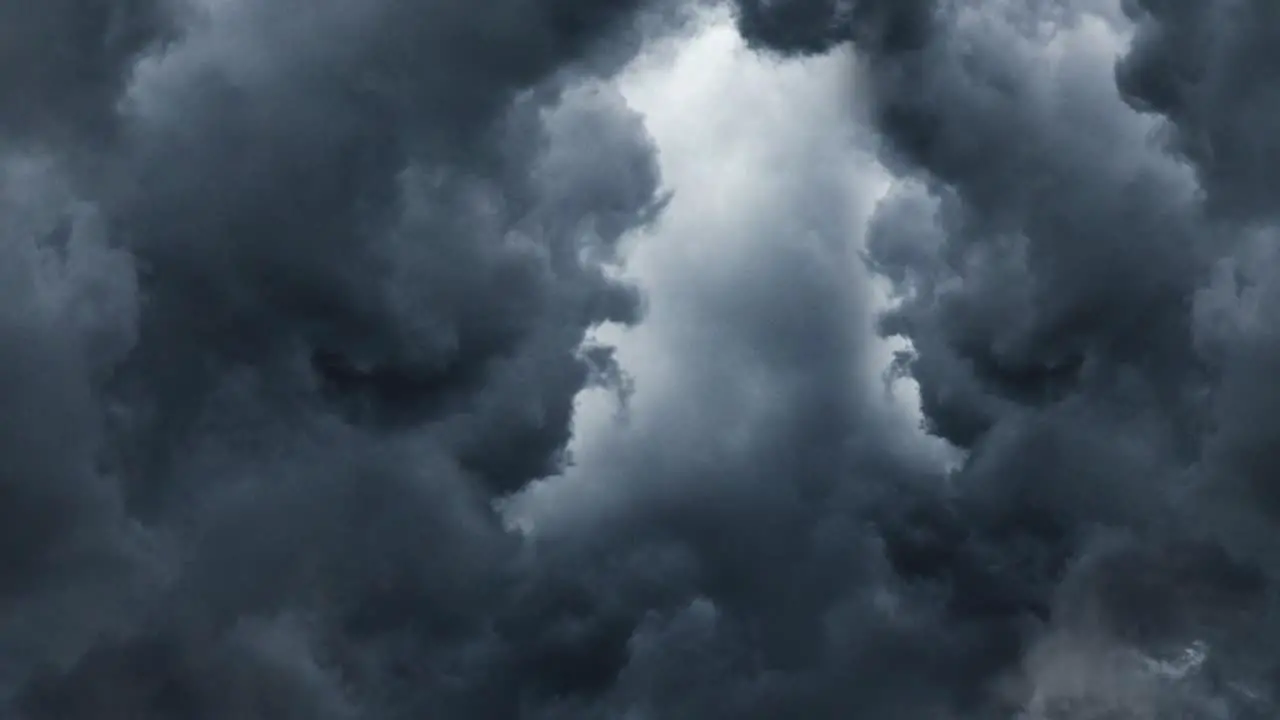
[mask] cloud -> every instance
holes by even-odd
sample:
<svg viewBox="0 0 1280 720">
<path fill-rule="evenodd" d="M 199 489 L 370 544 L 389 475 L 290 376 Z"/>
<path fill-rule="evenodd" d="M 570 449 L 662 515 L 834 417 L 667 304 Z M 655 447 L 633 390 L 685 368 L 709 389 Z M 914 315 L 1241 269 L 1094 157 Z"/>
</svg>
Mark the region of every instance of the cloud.
<svg viewBox="0 0 1280 720">
<path fill-rule="evenodd" d="M 700 2 L 551 0 L 497 4 L 222 0 L 156 3 L 52 2 L 31 13 L 1 0 L 0 112 L 0 604 L 0 714 L 20 718 L 687 718 L 1231 716 L 1274 715 L 1272 429 L 1276 234 L 1270 192 L 1269 4 L 1197 8 L 1170 3 L 737 0 L 728 19 Z"/>
<path fill-rule="evenodd" d="M 4 144 L 36 142 L 57 146 L 89 140 L 104 140 L 114 128 L 113 107 L 128 78 L 130 68 L 138 58 L 164 41 L 173 28 L 166 4 L 152 0 L 127 0 L 123 2 L 96 2 L 92 0 L 57 0 L 33 7 L 21 2 L 0 3 L 0 64 L 5 69 L 0 72 L 0 130 L 4 135 Z"/>
<path fill-rule="evenodd" d="M 617 337 L 620 361 L 634 373 L 634 389 L 621 420 L 612 420 L 608 404 L 584 406 L 596 422 L 578 431 L 571 471 L 529 489 L 515 506 L 518 517 L 545 546 L 570 545 L 590 536 L 595 548 L 575 552 L 631 558 L 643 548 L 659 600 L 632 610 L 649 618 L 629 632 L 632 651 L 613 690 L 584 716 L 724 717 L 841 716 L 858 707 L 870 717 L 939 712 L 1017 646 L 1020 578 L 983 567 L 1000 536 L 967 538 L 970 529 L 951 525 L 943 496 L 946 453 L 920 435 L 912 415 L 886 391 L 882 374 L 886 350 L 874 334 L 874 292 L 859 254 L 865 221 L 884 185 L 883 172 L 854 142 L 853 114 L 843 95 L 852 79 L 847 55 L 780 64 L 752 55 L 723 25 L 687 47 L 659 73 L 642 69 L 629 86 L 663 149 L 699 148 L 664 156 L 665 176 L 678 188 L 659 225 L 636 247 L 630 264 L 650 293 L 646 321 Z M 963 584 L 953 602 L 944 597 L 951 582 Z"/>
<path fill-rule="evenodd" d="M 961 506 L 960 535 L 989 522 L 1020 522 L 986 557 L 991 566 L 1006 566 L 1028 548 L 1032 557 L 1056 558 L 1037 584 L 1035 565 L 1014 572 L 1033 598 L 1051 599 L 1050 625 L 1075 640 L 1103 625 L 1104 645 L 1143 652 L 1213 636 L 1208 663 L 1248 686 L 1269 665 L 1243 636 L 1267 634 L 1260 598 L 1274 575 L 1260 548 L 1267 545 L 1263 475 L 1269 397 L 1258 381 L 1267 362 L 1261 309 L 1267 281 L 1243 266 L 1267 254 L 1264 166 L 1268 144 L 1253 129 L 1267 127 L 1262 4 L 1198 8 L 1170 3 L 1131 3 L 1104 9 L 1083 2 L 1057 5 L 940 2 L 901 11 L 925 20 L 925 41 L 911 46 L 865 40 L 843 20 L 877 6 L 863 2 L 806 22 L 814 36 L 800 43 L 753 17 L 760 9 L 748 2 L 740 14 L 754 42 L 789 52 L 854 41 L 868 90 L 866 117 L 883 141 L 882 158 L 901 178 L 872 218 L 869 243 L 871 264 L 894 283 L 898 305 L 884 315 L 882 332 L 908 337 L 913 347 L 900 366 L 918 382 L 929 429 L 968 451 L 968 459 L 951 480 Z M 1272 690 L 1253 688 L 1247 701 L 1223 688 L 1199 690 L 1238 713 L 1255 711 Z M 1114 563 L 1141 567 L 1155 595 L 1099 570 Z M 778 3 L 774 17 L 820 9 L 817 3 Z M 1253 584 L 1234 585 L 1211 569 L 1237 566 Z M 1160 558 L 1185 557 L 1180 570 Z M 1052 711 L 1091 716 L 1080 708 Z"/>
<path fill-rule="evenodd" d="M 173 7 L 166 33 L 116 42 L 115 28 L 135 18 L 91 3 L 22 18 L 37 39 L 85 34 L 65 58 L 43 42 L 6 47 L 36 69 L 0 84 L 26 114 L 7 116 L 5 170 L 5 354 L 4 495 L 3 676 L 5 714 L 29 717 L 350 717 L 422 712 L 503 717 L 548 680 L 518 669 L 552 639 L 567 589 L 523 590 L 544 572 L 526 567 L 488 502 L 558 468 L 577 391 L 616 375 L 606 351 L 579 351 L 587 329 L 606 321 L 635 322 L 641 304 L 634 288 L 613 278 L 620 237 L 652 221 L 664 202 L 651 140 L 637 116 L 603 79 L 656 25 L 659 10 L 588 3 L 514 4 L 477 14 L 460 6 L 330 2 L 303 8 L 230 1 Z M 549 595 L 536 618 L 521 617 L 524 593 Z"/>
</svg>

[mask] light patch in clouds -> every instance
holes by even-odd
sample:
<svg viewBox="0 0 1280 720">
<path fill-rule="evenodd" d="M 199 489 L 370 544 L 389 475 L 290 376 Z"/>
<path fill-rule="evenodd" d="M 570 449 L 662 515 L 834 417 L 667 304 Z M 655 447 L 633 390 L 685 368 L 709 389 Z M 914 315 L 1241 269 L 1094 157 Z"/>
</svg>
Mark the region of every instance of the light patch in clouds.
<svg viewBox="0 0 1280 720">
<path fill-rule="evenodd" d="M 621 414 L 615 392 L 589 389 L 579 396 L 571 452 L 576 464 L 565 475 L 536 485 L 512 506 L 521 526 L 542 525 L 546 512 L 562 515 L 581 502 L 584 512 L 598 512 L 614 493 L 599 485 L 591 468 L 605 468 L 628 434 L 680 406 L 680 388 L 690 386 L 690 367 L 706 361 L 694 357 L 718 331 L 707 307 L 726 300 L 737 277 L 756 269 L 767 274 L 770 252 L 802 246 L 847 265 L 831 271 L 844 284 L 849 328 L 868 347 L 866 362 L 849 367 L 857 386 L 883 395 L 886 421 L 898 424 L 904 451 L 932 464 L 953 462 L 953 450 L 923 432 L 917 388 L 911 378 L 885 380 L 894 352 L 905 347 L 905 341 L 876 337 L 873 315 L 889 303 L 887 285 L 864 269 L 861 251 L 868 215 L 893 181 L 858 135 L 855 64 L 845 51 L 807 59 L 778 59 L 750 52 L 727 16 L 713 13 L 701 33 L 657 47 L 637 60 L 619 81 L 624 97 L 642 114 L 658 148 L 664 182 L 675 194 L 657 226 L 632 239 L 624 272 L 642 288 L 647 298 L 646 318 L 637 327 L 605 326 L 596 336 L 616 348 L 620 364 L 634 380 L 634 393 Z M 750 443 L 750 422 L 770 407 L 769 378 L 732 386 L 742 428 L 724 427 L 723 434 Z M 837 238 L 825 237 L 808 225 L 827 222 L 832 211 L 838 215 Z M 834 240 L 844 248 L 822 248 Z"/>
</svg>

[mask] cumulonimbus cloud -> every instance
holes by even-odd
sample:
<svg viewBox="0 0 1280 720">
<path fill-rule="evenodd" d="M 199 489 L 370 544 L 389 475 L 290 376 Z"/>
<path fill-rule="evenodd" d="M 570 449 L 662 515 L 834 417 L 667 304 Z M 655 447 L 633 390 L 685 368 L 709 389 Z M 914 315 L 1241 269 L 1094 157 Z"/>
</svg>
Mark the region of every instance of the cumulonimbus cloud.
<svg viewBox="0 0 1280 720">
<path fill-rule="evenodd" d="M 0 0 L 0 715 L 18 718 L 549 718 L 1036 717 L 1265 717 L 1273 710 L 1273 416 L 1275 207 L 1271 194 L 1275 11 L 1263 0 L 1196 6 L 1175 3 L 738 0 L 732 10 L 746 47 L 769 56 L 843 52 L 858 113 L 814 113 L 831 130 L 788 137 L 736 223 L 673 202 L 646 122 L 618 90 L 613 77 L 658 37 L 688 32 L 707 2 L 562 0 L 459 2 Z M 695 244 L 700 233 L 733 233 L 739 249 L 655 292 L 669 386 L 637 394 L 644 404 L 567 472 L 576 398 L 592 385 L 628 391 L 627 369 L 595 330 L 644 322 L 645 298 L 621 271 L 624 241 L 652 230 Z M 926 429 L 965 457 L 953 470 L 903 437 L 902 416 L 869 379 L 881 334 L 910 340 L 891 370 L 918 382 Z M 869 139 L 895 181 L 867 218 L 863 248 L 843 152 L 825 152 L 848 129 Z M 525 533 L 509 527 L 494 501 L 592 487 L 601 501 L 573 503 L 573 520 Z M 872 326 L 870 272 L 890 282 L 893 303 Z"/>
</svg>

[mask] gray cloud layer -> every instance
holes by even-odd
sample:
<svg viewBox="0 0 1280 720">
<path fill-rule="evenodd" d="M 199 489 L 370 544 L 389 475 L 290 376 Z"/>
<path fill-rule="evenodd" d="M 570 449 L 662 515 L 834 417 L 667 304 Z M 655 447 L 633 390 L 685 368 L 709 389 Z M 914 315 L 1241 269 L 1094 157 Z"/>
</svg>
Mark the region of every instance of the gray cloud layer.
<svg viewBox="0 0 1280 720">
<path fill-rule="evenodd" d="M 682 31 L 695 6 L 673 1 L 341 2 L 0 2 L 0 716 L 19 718 L 383 718 L 1270 717 L 1275 706 L 1273 488 L 1277 288 L 1273 182 L 1272 4 L 1098 3 L 738 1 L 737 25 L 754 49 L 802 56 L 853 43 L 862 117 L 896 183 L 870 214 L 865 260 L 894 286 L 894 306 L 872 328 L 867 274 L 858 269 L 839 162 L 814 139 L 794 142 L 746 223 L 683 227 L 742 235 L 742 251 L 680 286 L 667 384 L 564 478 L 576 396 L 590 386 L 629 390 L 612 348 L 588 340 L 602 323 L 640 323 L 645 302 L 616 272 L 623 239 L 660 221 L 667 201 L 652 137 L 609 80 L 657 34 Z M 893 368 L 919 382 L 927 428 L 965 453 L 950 472 L 903 434 L 900 415 L 872 382 L 877 331 L 912 341 Z M 582 491 L 599 488 L 532 536 L 508 528 L 494 501 L 522 493 Z"/>
</svg>

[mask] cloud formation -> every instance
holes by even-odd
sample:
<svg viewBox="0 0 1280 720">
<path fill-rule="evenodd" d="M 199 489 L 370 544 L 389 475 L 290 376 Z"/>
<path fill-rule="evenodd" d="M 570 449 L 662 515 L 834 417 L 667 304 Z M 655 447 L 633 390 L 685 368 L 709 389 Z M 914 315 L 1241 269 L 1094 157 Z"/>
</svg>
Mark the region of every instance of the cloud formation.
<svg viewBox="0 0 1280 720">
<path fill-rule="evenodd" d="M 588 3 L 512 4 L 492 15 L 452 6 L 335 2 L 295 7 L 222 1 L 159 8 L 68 2 L 31 15 L 12 5 L 6 30 L 29 44 L 5 45 L 36 71 L 3 83 L 14 109 L 5 159 L 5 421 L 3 696 L 7 715 L 27 717 L 308 717 L 431 714 L 503 717 L 559 679 L 534 677 L 558 611 L 562 589 L 535 589 L 489 501 L 559 467 L 576 392 L 617 375 L 607 350 L 580 347 L 588 327 L 638 318 L 639 296 L 610 271 L 620 236 L 651 221 L 663 203 L 652 143 L 635 113 L 596 75 L 617 65 L 644 31 L 634 7 Z M 545 610 L 524 610 L 524 593 L 550 593 Z M 134 33 L 136 14 L 154 18 L 164 32 Z M 475 648 L 481 670 L 449 670 Z"/>
<path fill-rule="evenodd" d="M 690 32 L 707 3 L 661 0 L 458 3 L 227 0 L 0 2 L 0 692 L 0 717 L 40 720 L 94 718 L 937 718 L 1270 717 L 1275 707 L 1274 422 L 1276 202 L 1271 202 L 1273 9 L 1263 0 L 1200 7 L 1179 3 L 736 0 L 732 13 L 742 44 L 722 26 L 667 59 L 685 77 L 732 56 L 724 81 L 634 109 L 618 73 Z M 926 438 L 888 387 L 904 378 L 918 385 Z M 885 336 L 910 342 L 885 371 Z M 877 309 L 877 281 L 891 287 L 889 308 Z M 626 402 L 616 420 L 602 396 Z"/>
<path fill-rule="evenodd" d="M 1079 2 L 1055 5 L 937 2 L 922 17 L 910 3 L 900 6 L 904 21 L 925 17 L 921 44 L 863 43 L 860 58 L 867 85 L 867 118 L 882 140 L 884 160 L 902 178 L 873 217 L 868 247 L 871 264 L 894 282 L 898 303 L 883 317 L 883 331 L 912 341 L 899 366 L 919 383 L 929 429 L 967 451 L 968 459 L 952 477 L 958 518 L 945 546 L 992 522 L 1003 529 L 988 566 L 1018 561 L 1020 548 L 1038 561 L 1013 572 L 1048 622 L 1019 653 L 1033 681 L 1049 681 L 1072 697 L 1053 704 L 1032 692 L 1033 717 L 1094 717 L 1082 704 L 1120 705 L 1127 716 L 1244 716 L 1270 708 L 1272 660 L 1258 646 L 1269 633 L 1269 593 L 1274 571 L 1266 553 L 1265 446 L 1271 445 L 1263 371 L 1267 322 L 1257 313 L 1267 272 L 1266 141 L 1252 129 L 1267 126 L 1264 4 L 1247 2 L 1200 8 L 1178 3 L 1128 3 L 1112 9 Z M 1070 669 L 1034 670 L 1046 646 L 1055 653 L 1175 653 L 1205 647 L 1195 670 L 1215 679 L 1186 696 L 1163 687 L 1146 700 L 1131 695 L 1139 680 L 1111 690 L 1099 679 L 1061 680 Z M 756 44 L 786 50 L 858 40 L 858 32 L 833 20 L 809 23 L 826 33 L 801 44 L 754 22 Z M 944 552 L 944 574 L 957 597 L 954 556 Z"/>
</svg>

